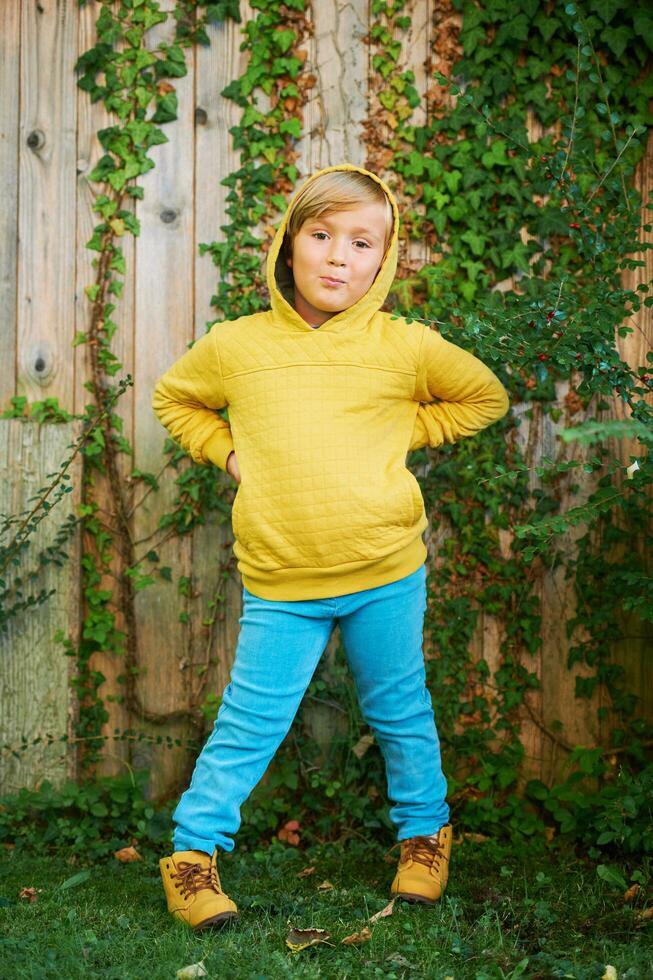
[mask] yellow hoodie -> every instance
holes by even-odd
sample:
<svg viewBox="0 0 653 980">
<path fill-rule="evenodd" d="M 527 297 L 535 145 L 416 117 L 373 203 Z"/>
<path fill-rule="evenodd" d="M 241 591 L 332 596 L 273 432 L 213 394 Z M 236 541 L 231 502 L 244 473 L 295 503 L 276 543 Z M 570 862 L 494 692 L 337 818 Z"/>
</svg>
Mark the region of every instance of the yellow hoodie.
<svg viewBox="0 0 653 980">
<path fill-rule="evenodd" d="M 224 469 L 229 453 L 235 449 L 241 478 L 232 512 L 235 554 L 245 588 L 262 599 L 299 600 L 337 596 L 390 583 L 415 571 L 427 558 L 422 536 L 427 524 L 419 483 L 405 466 L 407 451 L 427 445 L 435 447 L 474 434 L 508 411 L 507 393 L 492 371 L 479 360 L 426 326 L 380 312 L 396 272 L 399 216 L 395 197 L 381 178 L 359 167 L 344 164 L 319 171 L 309 179 L 332 170 L 352 170 L 369 175 L 381 185 L 391 201 L 395 221 L 391 241 L 376 278 L 363 298 L 314 329 L 293 309 L 292 276 L 280 249 L 293 204 L 292 200 L 267 255 L 267 277 L 272 309 L 216 324 L 161 377 L 154 390 L 153 407 L 162 423 L 196 462 L 212 463 Z M 228 406 L 228 423 L 214 411 Z"/>
</svg>

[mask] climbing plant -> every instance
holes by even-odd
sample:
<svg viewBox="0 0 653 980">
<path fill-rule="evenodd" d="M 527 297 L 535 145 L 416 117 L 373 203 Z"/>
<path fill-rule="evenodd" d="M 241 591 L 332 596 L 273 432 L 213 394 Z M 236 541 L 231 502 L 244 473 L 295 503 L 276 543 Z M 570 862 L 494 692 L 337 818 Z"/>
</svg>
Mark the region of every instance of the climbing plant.
<svg viewBox="0 0 653 980">
<path fill-rule="evenodd" d="M 400 196 L 411 202 L 408 235 L 426 238 L 436 256 L 397 285 L 397 311 L 426 318 L 449 338 L 476 352 L 502 376 L 515 402 L 525 403 L 531 437 L 524 446 L 513 417 L 455 448 L 420 455 L 429 465 L 421 483 L 435 516 L 449 530 L 436 554 L 431 580 L 437 597 L 429 622 L 438 656 L 430 663 L 433 690 L 448 692 L 439 708 L 456 763 L 452 792 L 480 827 L 504 822 L 518 802 L 514 794 L 524 753 L 518 734 L 526 717 L 566 751 L 572 748 L 535 713 L 528 694 L 539 686 L 532 658 L 542 644 L 538 586 L 543 574 L 563 561 L 575 578 L 579 609 L 567 626 L 571 641 L 568 667 L 578 663 L 595 670 L 594 678 L 577 677 L 577 696 L 590 696 L 598 683 L 606 687 L 614 728 L 607 727 L 609 745 L 630 745 L 635 760 L 648 725 L 631 715 L 636 698 L 624 691 L 624 669 L 613 662 L 614 644 L 623 637 L 622 610 L 635 607 L 645 616 L 650 577 L 643 549 L 622 547 L 633 533 L 651 531 L 650 472 L 645 461 L 632 482 L 624 483 L 624 467 L 600 444 L 586 463 L 570 457 L 569 443 L 561 442 L 556 458 L 536 460 L 537 434 L 548 419 L 569 425 L 580 411 L 605 418 L 616 395 L 649 432 L 651 379 L 645 364 L 632 369 L 620 356 L 619 340 L 632 332 L 632 314 L 651 304 L 648 282 L 633 290 L 623 286 L 623 274 L 641 267 L 640 215 L 643 202 L 629 180 L 644 148 L 641 138 L 649 124 L 651 30 L 646 17 L 615 4 L 525 4 L 515 19 L 504 2 L 452 5 L 463 14 L 457 44 L 445 54 L 447 74 L 435 70 L 443 90 L 430 90 L 426 125 L 414 126 L 408 113 L 394 111 L 402 96 L 385 97 L 386 139 L 377 126 L 373 151 L 395 175 Z M 498 620 L 503 639 L 498 669 L 469 654 L 481 615 Z M 404 5 L 378 2 L 378 37 L 395 38 Z M 394 40 L 378 56 L 387 78 L 402 79 Z M 579 524 L 586 529 L 577 551 L 562 552 L 556 536 Z M 559 513 L 562 499 L 582 498 L 566 513 Z M 541 797 L 541 785 L 534 780 L 530 789 Z M 625 589 L 613 591 L 622 573 Z M 594 490 L 582 500 L 589 478 Z"/>
</svg>

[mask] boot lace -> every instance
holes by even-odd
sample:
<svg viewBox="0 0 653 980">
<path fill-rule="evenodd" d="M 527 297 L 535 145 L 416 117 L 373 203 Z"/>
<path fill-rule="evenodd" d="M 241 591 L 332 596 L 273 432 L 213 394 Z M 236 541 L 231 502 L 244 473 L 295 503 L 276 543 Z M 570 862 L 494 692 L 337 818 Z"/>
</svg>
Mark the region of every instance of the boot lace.
<svg viewBox="0 0 653 980">
<path fill-rule="evenodd" d="M 180 879 L 174 883 L 180 891 L 184 898 L 203 889 L 211 889 L 220 892 L 215 866 L 211 863 L 210 867 L 205 867 L 198 863 L 182 861 L 177 864 L 177 872 L 171 875 L 171 879 Z"/>
<path fill-rule="evenodd" d="M 401 847 L 401 863 L 411 861 L 430 867 L 434 865 L 438 867 L 441 859 L 446 859 L 442 842 L 438 839 L 434 840 L 427 836 L 416 836 L 398 842 L 390 848 L 389 855 L 396 847 Z"/>
</svg>

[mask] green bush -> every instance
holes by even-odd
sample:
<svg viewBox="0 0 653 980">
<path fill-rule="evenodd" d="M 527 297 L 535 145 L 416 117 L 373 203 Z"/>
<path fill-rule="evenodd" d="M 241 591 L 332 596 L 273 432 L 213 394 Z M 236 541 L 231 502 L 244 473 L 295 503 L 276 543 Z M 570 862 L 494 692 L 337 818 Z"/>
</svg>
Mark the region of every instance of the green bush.
<svg viewBox="0 0 653 980">
<path fill-rule="evenodd" d="M 13 844 L 18 848 L 60 850 L 88 858 L 104 857 L 123 847 L 131 845 L 159 845 L 170 838 L 171 830 L 169 809 L 154 806 L 144 795 L 148 774 L 144 769 L 123 775 L 86 780 L 78 784 L 68 780 L 59 790 L 45 779 L 36 790 L 21 789 L 18 793 L 0 798 L 0 841 Z"/>
</svg>

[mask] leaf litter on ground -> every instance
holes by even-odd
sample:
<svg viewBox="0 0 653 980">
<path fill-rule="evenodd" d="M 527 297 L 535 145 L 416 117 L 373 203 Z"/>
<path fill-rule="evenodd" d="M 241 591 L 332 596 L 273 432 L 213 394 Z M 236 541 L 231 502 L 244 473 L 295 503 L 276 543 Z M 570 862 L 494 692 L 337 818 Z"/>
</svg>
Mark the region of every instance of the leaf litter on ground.
<svg viewBox="0 0 653 980">
<path fill-rule="evenodd" d="M 314 946 L 324 943 L 328 945 L 334 945 L 327 941 L 331 938 L 330 933 L 323 929 L 319 928 L 303 929 L 293 927 L 286 938 L 286 943 L 294 954 Z"/>
<path fill-rule="evenodd" d="M 354 933 L 342 939 L 340 943 L 347 945 L 355 945 L 371 940 L 372 932 L 366 925 L 360 932 Z"/>
<path fill-rule="evenodd" d="M 207 976 L 207 971 L 203 964 L 203 960 L 196 963 L 191 964 L 176 971 L 176 977 L 180 980 L 194 980 L 194 978 Z"/>
<path fill-rule="evenodd" d="M 393 898 L 390 903 L 383 908 L 383 909 L 376 913 L 368 920 L 370 923 L 374 923 L 380 919 L 392 915 L 396 898 Z"/>
<path fill-rule="evenodd" d="M 139 852 L 133 846 L 129 846 L 114 852 L 114 857 L 124 863 L 143 860 L 143 859 Z"/>
</svg>

